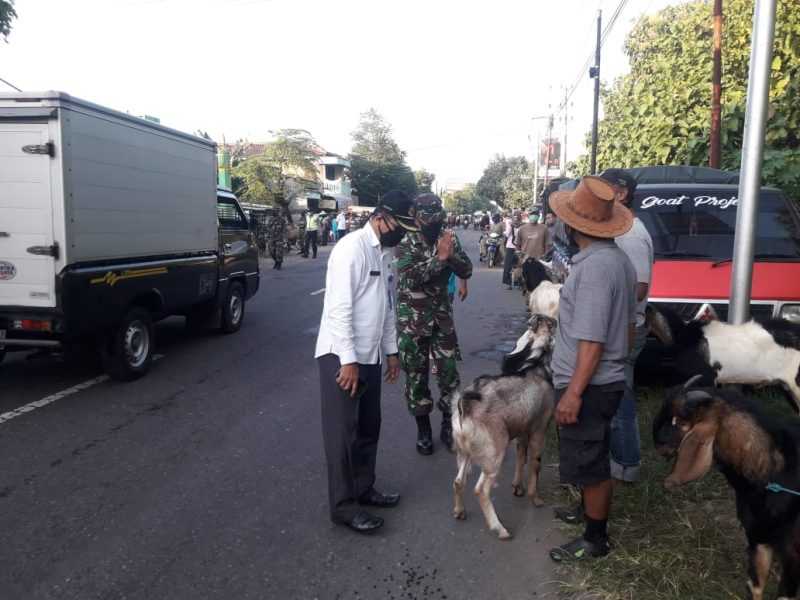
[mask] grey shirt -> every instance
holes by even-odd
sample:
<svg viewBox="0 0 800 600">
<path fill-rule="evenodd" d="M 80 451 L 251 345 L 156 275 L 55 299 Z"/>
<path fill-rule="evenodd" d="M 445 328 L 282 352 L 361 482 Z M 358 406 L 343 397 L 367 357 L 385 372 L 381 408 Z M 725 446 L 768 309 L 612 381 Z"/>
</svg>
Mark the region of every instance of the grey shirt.
<svg viewBox="0 0 800 600">
<path fill-rule="evenodd" d="M 628 257 L 633 265 L 636 272 L 636 283 L 644 283 L 650 286 L 651 282 L 654 253 L 652 239 L 646 228 L 639 218 L 634 218 L 633 226 L 625 235 L 616 238 L 616 243 Z M 637 313 L 636 320 L 637 327 L 643 327 L 645 323 L 645 312 L 648 299 L 646 296 L 642 301 L 638 302 L 636 309 Z"/>
<path fill-rule="evenodd" d="M 551 363 L 555 388 L 562 388 L 568 385 L 576 367 L 578 342 L 582 340 L 604 344 L 603 353 L 590 385 L 603 385 L 625 381 L 624 367 L 629 350 L 629 327 L 636 321 L 636 308 L 635 295 L 636 273 L 628 257 L 612 240 L 606 241 L 596 241 L 573 257 L 571 270 L 561 292 L 555 349 Z"/>
</svg>

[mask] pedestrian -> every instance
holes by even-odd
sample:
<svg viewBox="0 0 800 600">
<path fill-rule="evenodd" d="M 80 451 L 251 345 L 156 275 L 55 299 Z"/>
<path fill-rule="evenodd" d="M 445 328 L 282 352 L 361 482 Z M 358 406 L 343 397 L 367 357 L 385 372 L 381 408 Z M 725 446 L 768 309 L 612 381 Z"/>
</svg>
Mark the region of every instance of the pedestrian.
<svg viewBox="0 0 800 600">
<path fill-rule="evenodd" d="M 618 408 L 625 390 L 625 366 L 636 316 L 635 285 L 636 275 L 630 260 L 613 241 L 631 228 L 633 219 L 629 210 L 616 201 L 613 187 L 600 177 L 586 176 L 574 191 L 553 192 L 549 204 L 581 251 L 572 258 L 573 265 L 562 289 L 555 345 L 551 365 L 556 396 L 555 418 L 559 434 L 559 461 L 561 482 L 581 488 L 584 510 L 585 530 L 583 536 L 550 550 L 551 559 L 557 562 L 602 556 L 609 552 L 607 524 L 613 493 L 609 459 L 611 420 Z M 564 510 L 555 514 L 563 519 Z"/>
<path fill-rule="evenodd" d="M 543 224 L 539 224 L 539 213 L 538 209 L 532 209 L 528 214 L 527 222 L 521 225 L 516 235 L 516 249 L 520 251 L 522 255 L 522 261 L 531 258 L 538 260 L 544 256 L 550 244 L 547 227 Z"/>
<path fill-rule="evenodd" d="M 305 240 L 303 252 L 303 257 L 308 257 L 310 248 L 312 252 L 312 258 L 317 259 L 318 243 L 318 237 L 320 226 L 319 212 L 308 211 L 306 218 L 306 227 Z"/>
<path fill-rule="evenodd" d="M 401 364 L 406 375 L 405 396 L 409 412 L 416 420 L 418 431 L 416 447 L 419 454 L 430 455 L 434 451 L 430 415 L 434 408 L 433 397 L 429 384 L 432 355 L 435 366 L 440 396 L 437 406 L 442 413 L 440 438 L 445 447 L 452 448 L 452 436 L 450 400 L 460 383 L 457 362 L 461 357 L 453 319 L 453 310 L 448 294 L 448 282 L 452 272 L 462 280 L 470 279 L 472 272 L 472 265 L 453 230 L 443 230 L 444 212 L 439 197 L 431 193 L 423 193 L 415 201 L 419 233 L 409 233 L 397 248 L 398 292 L 397 326 Z"/>
<path fill-rule="evenodd" d="M 300 216 L 298 220 L 298 233 L 297 242 L 299 249 L 299 254 L 306 258 L 308 257 L 306 241 L 307 213 L 306 211 L 303 211 Z"/>
<path fill-rule="evenodd" d="M 288 225 L 287 222 L 279 210 L 270 220 L 267 229 L 267 235 L 269 251 L 271 257 L 273 261 L 273 269 L 281 270 L 285 251 Z"/>
<path fill-rule="evenodd" d="M 513 218 L 509 215 L 505 220 L 504 224 L 505 248 L 505 253 L 503 265 L 502 283 L 506 285 L 506 289 L 511 290 L 513 289 L 511 274 L 516 262 L 516 251 L 515 236 L 518 225 L 518 217 L 516 214 Z"/>
<path fill-rule="evenodd" d="M 634 384 L 634 372 L 637 359 L 644 347 L 649 330 L 645 324 L 645 313 L 651 280 L 654 252 L 652 239 L 646 228 L 639 218 L 634 216 L 632 228 L 623 235 L 616 238 L 616 243 L 625 253 L 633 265 L 636 272 L 636 325 L 634 339 L 625 364 L 625 391 L 619 408 L 611 423 L 611 468 L 612 476 L 615 480 L 630 483 L 638 481 L 640 475 L 641 449 Z M 638 183 L 627 171 L 620 169 L 608 169 L 600 175 L 614 187 L 616 201 L 629 208 Z"/>
<path fill-rule="evenodd" d="M 345 211 L 341 211 L 336 219 L 337 227 L 337 241 L 341 239 L 347 232 L 347 216 Z"/>
<path fill-rule="evenodd" d="M 329 215 L 325 214 L 321 214 L 320 225 L 320 238 L 319 242 L 320 246 L 327 246 L 328 244 L 330 234 L 331 220 Z"/>
<path fill-rule="evenodd" d="M 331 224 L 332 240 L 334 244 L 338 239 L 338 214 L 333 214 L 331 218 Z"/>
<path fill-rule="evenodd" d="M 358 532 L 370 532 L 382 526 L 384 520 L 365 511 L 364 506 L 385 508 L 397 505 L 400 495 L 381 493 L 375 489 L 375 467 L 381 420 L 381 369 L 385 359 L 386 368 L 385 381 L 394 384 L 400 373 L 395 322 L 391 249 L 399 243 L 407 230 L 415 230 L 412 201 L 404 192 L 394 191 L 386 194 L 372 215 L 367 226 L 343 239 L 331 252 L 326 275 L 326 292 L 315 353 L 319 368 L 322 411 L 322 428 L 327 467 L 330 517 L 334 523 L 342 524 Z"/>
</svg>

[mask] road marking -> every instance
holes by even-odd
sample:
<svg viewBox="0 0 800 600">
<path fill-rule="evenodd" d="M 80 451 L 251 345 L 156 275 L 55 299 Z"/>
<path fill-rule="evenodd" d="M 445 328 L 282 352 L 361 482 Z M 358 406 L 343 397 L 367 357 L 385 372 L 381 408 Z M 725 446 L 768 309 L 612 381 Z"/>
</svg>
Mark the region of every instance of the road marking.
<svg viewBox="0 0 800 600">
<path fill-rule="evenodd" d="M 102 375 L 86 381 L 38 400 L 19 407 L 11 411 L 0 414 L 0 424 L 13 419 L 22 415 L 50 404 L 69 396 L 104 382 L 110 379 L 108 375 Z M 165 356 L 156 353 L 153 357 L 153 361 L 159 360 Z"/>
<path fill-rule="evenodd" d="M 322 288 L 320 289 L 310 293 L 311 296 L 315 296 L 324 293 L 326 290 L 326 288 Z"/>
</svg>

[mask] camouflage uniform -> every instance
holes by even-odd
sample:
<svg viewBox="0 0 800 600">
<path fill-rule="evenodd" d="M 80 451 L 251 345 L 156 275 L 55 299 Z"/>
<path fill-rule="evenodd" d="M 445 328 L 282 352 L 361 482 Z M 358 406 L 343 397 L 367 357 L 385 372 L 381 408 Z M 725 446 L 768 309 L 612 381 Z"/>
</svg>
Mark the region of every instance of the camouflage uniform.
<svg viewBox="0 0 800 600">
<path fill-rule="evenodd" d="M 282 215 L 278 214 L 270 219 L 267 227 L 268 245 L 270 254 L 274 262 L 274 268 L 280 268 L 283 259 L 286 243 L 287 231 L 288 227 L 286 219 Z"/>
<path fill-rule="evenodd" d="M 435 246 L 429 245 L 421 233 L 407 233 L 397 250 L 397 267 L 399 276 L 397 299 L 398 346 L 402 365 L 406 375 L 406 387 L 405 392 L 408 409 L 413 416 L 429 415 L 433 408 L 432 394 L 429 387 L 430 355 L 436 364 L 438 384 L 441 396 L 438 405 L 444 414 L 450 412 L 450 395 L 461 385 L 456 363 L 461 358 L 453 318 L 452 306 L 448 293 L 448 282 L 451 273 L 462 279 L 468 279 L 472 273 L 472 264 L 455 236 L 453 256 L 445 263 L 437 260 Z"/>
<path fill-rule="evenodd" d="M 303 255 L 307 257 L 307 253 L 305 250 L 306 226 L 306 216 L 304 212 L 299 218 L 297 243 L 298 245 L 299 251 L 298 253 Z"/>
</svg>

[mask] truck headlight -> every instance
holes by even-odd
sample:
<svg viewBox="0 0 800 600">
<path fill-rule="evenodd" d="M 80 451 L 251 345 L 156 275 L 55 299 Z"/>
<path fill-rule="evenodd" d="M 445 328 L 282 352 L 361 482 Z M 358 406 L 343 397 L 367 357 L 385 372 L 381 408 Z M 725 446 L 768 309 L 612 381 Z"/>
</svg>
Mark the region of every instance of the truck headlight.
<svg viewBox="0 0 800 600">
<path fill-rule="evenodd" d="M 787 304 L 782 306 L 780 313 L 780 317 L 789 321 L 796 323 L 800 323 L 800 304 Z"/>
</svg>

